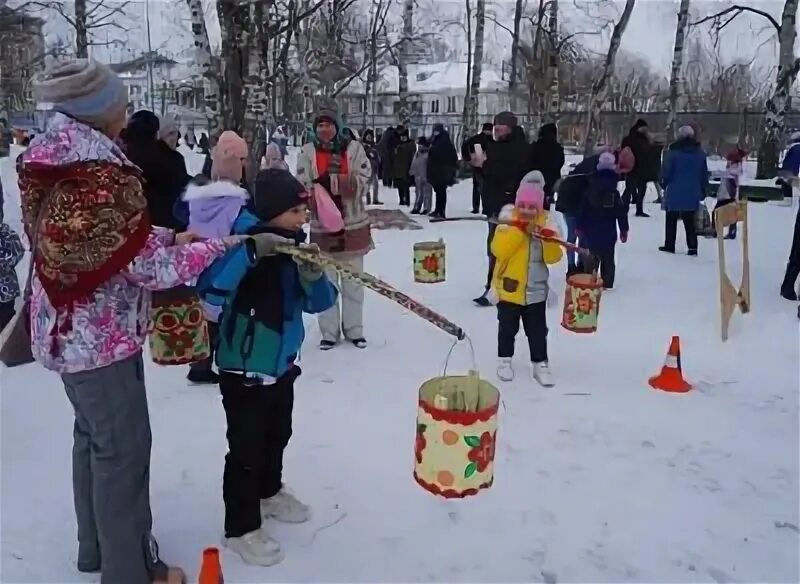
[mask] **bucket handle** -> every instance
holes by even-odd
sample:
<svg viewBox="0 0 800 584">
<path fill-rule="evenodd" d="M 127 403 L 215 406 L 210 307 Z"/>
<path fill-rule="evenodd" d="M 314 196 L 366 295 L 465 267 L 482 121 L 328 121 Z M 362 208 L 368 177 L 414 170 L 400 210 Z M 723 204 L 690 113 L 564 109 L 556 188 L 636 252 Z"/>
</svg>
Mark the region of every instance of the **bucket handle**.
<svg viewBox="0 0 800 584">
<path fill-rule="evenodd" d="M 474 347 L 469 335 L 465 335 L 464 339 L 466 340 L 469 348 L 470 356 L 473 372 L 478 370 Z M 450 359 L 456 347 L 459 343 L 458 338 L 452 344 L 447 354 L 444 365 L 443 370 L 443 376 L 447 376 L 447 372 Z"/>
</svg>

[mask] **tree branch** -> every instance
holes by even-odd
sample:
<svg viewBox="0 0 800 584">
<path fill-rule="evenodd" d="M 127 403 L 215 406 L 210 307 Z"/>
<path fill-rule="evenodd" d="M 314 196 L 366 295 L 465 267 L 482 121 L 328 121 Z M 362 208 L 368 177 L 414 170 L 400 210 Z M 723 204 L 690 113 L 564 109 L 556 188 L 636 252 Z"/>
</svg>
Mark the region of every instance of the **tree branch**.
<svg viewBox="0 0 800 584">
<path fill-rule="evenodd" d="M 724 26 L 728 24 L 737 16 L 738 16 L 744 12 L 749 12 L 766 18 L 775 29 L 776 31 L 780 32 L 781 26 L 774 17 L 765 11 L 747 6 L 733 5 L 715 14 L 703 18 L 694 22 L 690 23 L 690 26 L 696 26 L 712 20 L 719 20 L 721 17 L 731 13 L 735 13 L 725 22 Z"/>
</svg>

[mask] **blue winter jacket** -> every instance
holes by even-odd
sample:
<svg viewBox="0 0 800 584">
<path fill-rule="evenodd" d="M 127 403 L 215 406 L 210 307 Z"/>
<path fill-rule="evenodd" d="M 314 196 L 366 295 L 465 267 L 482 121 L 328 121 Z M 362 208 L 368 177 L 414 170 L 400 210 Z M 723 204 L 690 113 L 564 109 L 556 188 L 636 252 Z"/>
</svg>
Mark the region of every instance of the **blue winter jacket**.
<svg viewBox="0 0 800 584">
<path fill-rule="evenodd" d="M 614 170 L 607 169 L 598 171 L 589 177 L 588 189 L 582 200 L 578 217 L 577 228 L 580 232 L 580 246 L 593 250 L 606 250 L 613 247 L 617 241 L 617 227 L 620 233 L 627 233 L 629 229 L 627 207 L 623 204 L 617 188 L 619 178 Z"/>
<path fill-rule="evenodd" d="M 781 170 L 791 173 L 792 176 L 796 176 L 800 175 L 800 142 L 795 142 L 790 146 L 785 155 L 781 166 Z"/>
<path fill-rule="evenodd" d="M 706 155 L 698 142 L 692 138 L 683 138 L 670 145 L 662 171 L 662 185 L 665 189 L 664 202 L 666 211 L 697 211 L 701 201 L 705 198 L 708 179 L 708 172 Z"/>
<path fill-rule="evenodd" d="M 304 339 L 303 311 L 313 315 L 334 306 L 338 292 L 324 274 L 317 280 L 308 282 L 301 278 L 296 264 L 284 256 L 286 261 L 274 263 L 278 267 L 264 276 L 280 278 L 280 289 L 265 284 L 264 289 L 253 296 L 254 305 L 266 306 L 267 316 L 250 316 L 235 308 L 240 284 L 251 269 L 258 269 L 254 247 L 249 241 L 228 252 L 212 264 L 200 277 L 197 287 L 200 297 L 206 302 L 224 308 L 219 323 L 219 332 L 215 363 L 222 370 L 253 375 L 266 381 L 278 379 L 293 366 Z M 260 221 L 249 210 L 243 210 L 232 228 L 233 234 L 248 234 Z M 274 298 L 268 298 L 271 289 L 275 294 Z M 255 307 L 250 314 L 256 314 Z"/>
</svg>

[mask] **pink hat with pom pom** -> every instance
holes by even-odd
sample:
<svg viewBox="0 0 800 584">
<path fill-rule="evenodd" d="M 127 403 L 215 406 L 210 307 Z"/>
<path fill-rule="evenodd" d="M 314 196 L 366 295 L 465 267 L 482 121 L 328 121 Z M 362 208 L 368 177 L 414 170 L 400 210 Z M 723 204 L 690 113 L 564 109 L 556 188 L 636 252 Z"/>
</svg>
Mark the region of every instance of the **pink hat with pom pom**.
<svg viewBox="0 0 800 584">
<path fill-rule="evenodd" d="M 537 209 L 538 210 L 542 210 L 544 205 L 544 193 L 541 187 L 533 183 L 522 183 L 516 192 L 515 205 L 516 207 Z"/>
<path fill-rule="evenodd" d="M 224 131 L 220 136 L 216 144 L 211 153 L 212 163 L 211 173 L 212 179 L 217 180 L 221 179 L 238 183 L 241 179 L 243 175 L 243 165 L 248 155 L 248 150 L 247 143 L 236 132 L 230 131 Z"/>
</svg>

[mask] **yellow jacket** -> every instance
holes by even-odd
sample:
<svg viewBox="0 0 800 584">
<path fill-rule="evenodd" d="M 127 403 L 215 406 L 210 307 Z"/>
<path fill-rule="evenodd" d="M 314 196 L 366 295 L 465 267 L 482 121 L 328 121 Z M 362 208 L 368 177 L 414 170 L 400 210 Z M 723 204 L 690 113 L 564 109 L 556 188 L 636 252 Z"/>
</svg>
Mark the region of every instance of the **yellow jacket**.
<svg viewBox="0 0 800 584">
<path fill-rule="evenodd" d="M 526 305 L 526 289 L 528 281 L 528 273 L 530 265 L 530 240 L 532 236 L 515 227 L 504 225 L 499 225 L 496 230 L 491 245 L 491 251 L 496 259 L 492 282 L 492 288 L 498 300 L 520 305 Z M 563 252 L 560 245 L 550 242 L 542 241 L 542 252 L 544 264 L 549 265 L 556 264 L 562 259 Z M 508 206 L 500 214 L 501 220 L 508 221 L 517 220 L 518 214 Z M 547 225 L 548 212 L 540 212 L 537 218 L 536 225 L 540 227 Z"/>
</svg>

